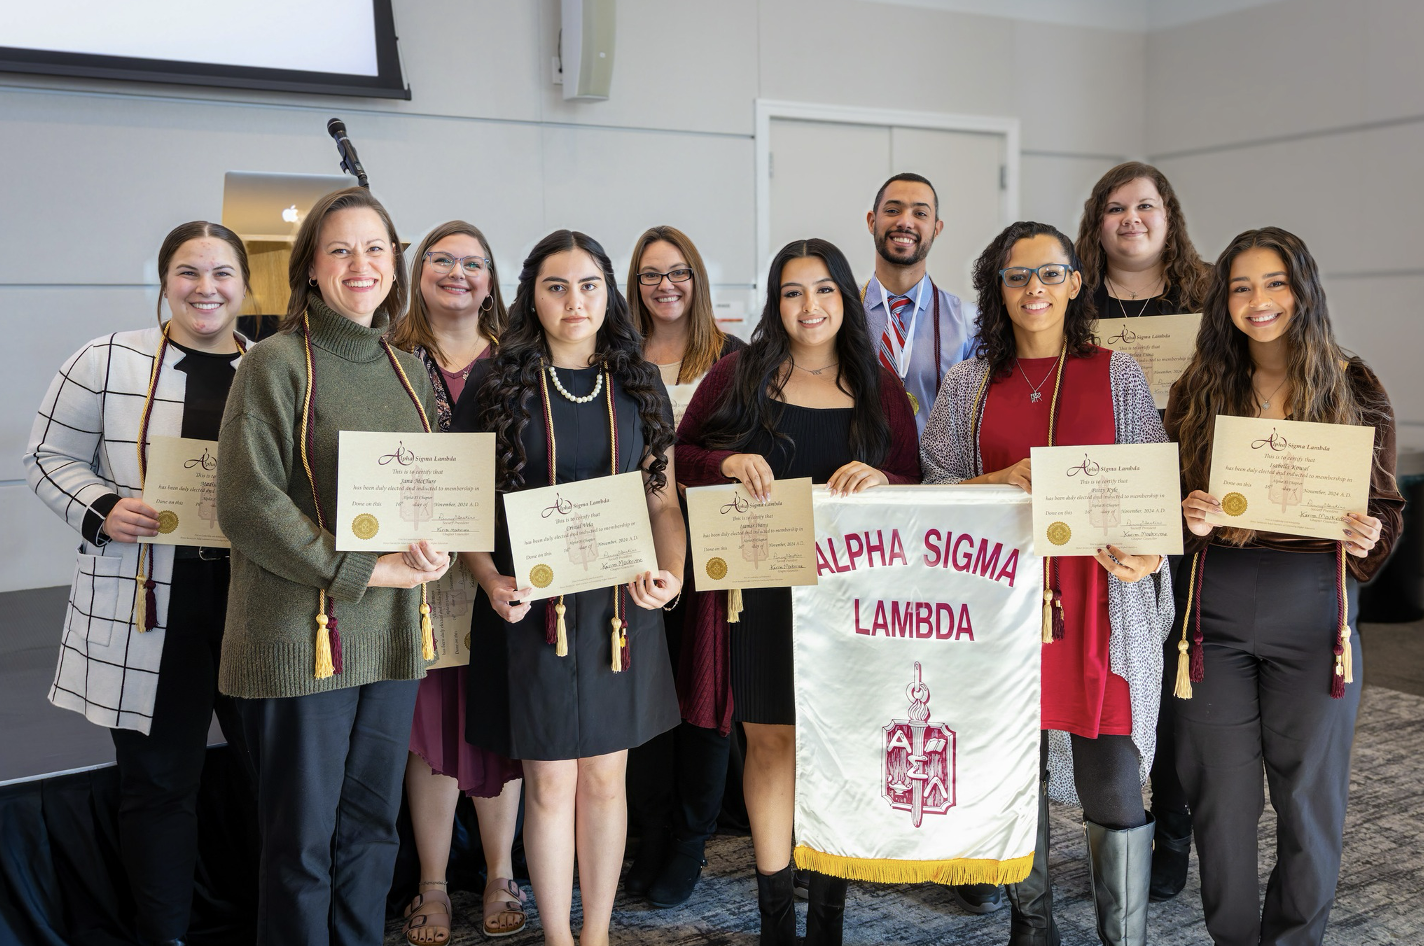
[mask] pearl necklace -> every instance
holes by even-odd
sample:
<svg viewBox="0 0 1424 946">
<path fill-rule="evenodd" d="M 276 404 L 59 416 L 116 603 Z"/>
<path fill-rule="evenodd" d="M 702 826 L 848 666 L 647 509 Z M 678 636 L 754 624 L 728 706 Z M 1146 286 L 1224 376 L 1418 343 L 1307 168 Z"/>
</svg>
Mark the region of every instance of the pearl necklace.
<svg viewBox="0 0 1424 946">
<path fill-rule="evenodd" d="M 568 401 L 578 404 L 588 403 L 598 397 L 602 390 L 604 378 L 604 372 L 599 372 L 595 386 L 591 393 L 585 396 L 574 396 L 563 386 L 553 365 L 548 365 L 547 371 L 558 393 Z"/>
</svg>

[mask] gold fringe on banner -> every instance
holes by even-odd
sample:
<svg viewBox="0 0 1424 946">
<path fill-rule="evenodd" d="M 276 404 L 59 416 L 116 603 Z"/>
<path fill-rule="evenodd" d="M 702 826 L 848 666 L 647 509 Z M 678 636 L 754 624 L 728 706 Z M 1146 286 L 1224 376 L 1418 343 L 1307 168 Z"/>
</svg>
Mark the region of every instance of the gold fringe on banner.
<svg viewBox="0 0 1424 946">
<path fill-rule="evenodd" d="M 901 860 L 846 857 L 821 852 L 803 845 L 797 845 L 794 850 L 794 860 L 796 867 L 846 879 L 879 883 L 918 883 L 929 882 L 944 885 L 962 885 L 979 883 L 996 884 L 1018 883 L 1027 878 L 1032 866 L 1033 854 L 1004 860 L 979 859 L 925 860 Z"/>
</svg>

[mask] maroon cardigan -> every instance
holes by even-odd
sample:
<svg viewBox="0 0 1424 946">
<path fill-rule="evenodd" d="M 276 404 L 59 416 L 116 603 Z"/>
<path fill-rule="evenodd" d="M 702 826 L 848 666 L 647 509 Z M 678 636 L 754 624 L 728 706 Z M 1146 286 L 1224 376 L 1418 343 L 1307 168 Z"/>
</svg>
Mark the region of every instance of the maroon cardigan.
<svg viewBox="0 0 1424 946">
<path fill-rule="evenodd" d="M 695 592 L 695 578 L 689 577 L 682 646 L 676 674 L 681 713 L 688 723 L 726 733 L 730 730 L 733 706 L 729 670 L 728 633 L 725 592 Z M 705 424 L 729 392 L 740 351 L 719 359 L 697 389 L 679 426 L 675 457 L 677 480 L 688 488 L 733 482 L 721 473 L 722 463 L 737 450 L 707 450 L 700 445 Z M 917 429 L 901 380 L 882 366 L 880 370 L 880 401 L 890 429 L 890 449 L 880 468 L 891 484 L 912 484 L 921 482 Z M 690 562 L 686 574 L 692 577 Z"/>
</svg>

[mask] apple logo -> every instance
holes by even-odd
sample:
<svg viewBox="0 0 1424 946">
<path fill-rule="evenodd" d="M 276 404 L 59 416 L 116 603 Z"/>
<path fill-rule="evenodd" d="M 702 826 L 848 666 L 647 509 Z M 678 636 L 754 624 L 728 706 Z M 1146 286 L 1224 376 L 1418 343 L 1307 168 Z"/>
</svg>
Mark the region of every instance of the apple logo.
<svg viewBox="0 0 1424 946">
<path fill-rule="evenodd" d="M 282 219 L 286 222 L 291 223 L 297 223 L 299 218 L 299 213 L 295 203 L 281 212 Z"/>
</svg>

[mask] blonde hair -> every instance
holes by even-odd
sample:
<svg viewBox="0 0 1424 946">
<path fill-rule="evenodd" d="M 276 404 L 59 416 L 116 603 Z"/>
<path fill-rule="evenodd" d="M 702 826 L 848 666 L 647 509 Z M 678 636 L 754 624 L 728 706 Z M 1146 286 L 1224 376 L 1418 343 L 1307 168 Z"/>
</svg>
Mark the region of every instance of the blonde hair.
<svg viewBox="0 0 1424 946">
<path fill-rule="evenodd" d="M 702 258 L 690 239 L 678 229 L 670 226 L 654 226 L 645 231 L 636 243 L 629 269 L 626 295 L 633 322 L 645 342 L 651 334 L 654 319 L 644 306 L 638 281 L 638 274 L 643 254 L 655 242 L 666 242 L 678 249 L 693 273 L 693 286 L 685 316 L 689 321 L 688 344 L 681 361 L 676 384 L 690 383 L 706 374 L 719 358 L 727 336 L 716 324 L 706 270 Z"/>
</svg>

